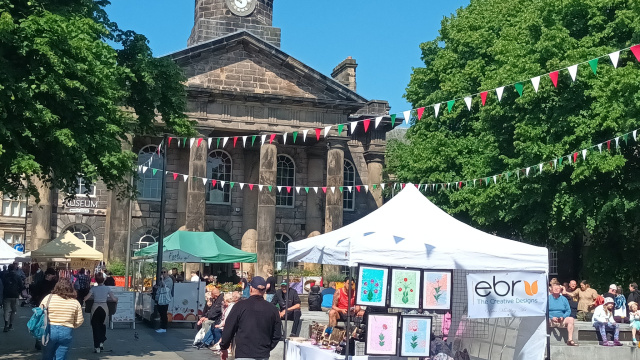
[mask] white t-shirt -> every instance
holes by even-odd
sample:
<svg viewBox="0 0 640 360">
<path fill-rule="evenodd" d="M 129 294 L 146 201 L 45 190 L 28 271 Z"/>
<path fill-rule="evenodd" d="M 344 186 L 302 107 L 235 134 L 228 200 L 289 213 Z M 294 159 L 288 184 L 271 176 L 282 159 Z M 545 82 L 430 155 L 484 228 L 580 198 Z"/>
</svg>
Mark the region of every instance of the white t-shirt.
<svg viewBox="0 0 640 360">
<path fill-rule="evenodd" d="M 200 277 L 197 275 L 193 275 L 190 280 L 192 282 L 196 282 L 200 281 Z"/>
</svg>

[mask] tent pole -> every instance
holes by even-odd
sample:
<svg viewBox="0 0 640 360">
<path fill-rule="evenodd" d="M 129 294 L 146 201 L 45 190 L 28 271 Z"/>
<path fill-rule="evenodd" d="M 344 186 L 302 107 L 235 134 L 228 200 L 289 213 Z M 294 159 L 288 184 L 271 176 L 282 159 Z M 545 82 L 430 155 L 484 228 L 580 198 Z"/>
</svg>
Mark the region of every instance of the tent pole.
<svg viewBox="0 0 640 360">
<path fill-rule="evenodd" d="M 126 250 L 125 277 L 125 289 L 128 290 L 130 289 L 129 276 L 130 272 L 131 252 L 131 236 L 132 214 L 132 210 L 133 202 L 130 198 L 129 201 L 128 221 L 127 242 Z M 133 174 L 130 178 L 130 184 L 133 189 Z"/>
<path fill-rule="evenodd" d="M 353 295 L 351 289 L 354 284 L 352 280 L 353 272 L 353 268 L 349 266 L 349 288 L 347 289 L 348 299 L 348 308 L 346 326 L 346 336 L 345 355 L 345 359 L 350 359 L 350 341 L 351 337 L 350 332 L 351 310 L 352 312 L 351 303 Z"/>
<path fill-rule="evenodd" d="M 285 313 L 284 332 L 283 337 L 285 338 L 284 345 L 283 359 L 287 358 L 286 357 L 287 349 L 287 345 L 286 336 L 288 328 L 288 314 L 286 310 L 289 301 L 289 297 L 291 289 L 290 284 L 290 262 L 287 261 L 287 268 L 286 273 L 287 279 L 286 281 L 287 285 L 287 290 L 285 302 Z M 282 311 L 282 309 L 279 310 Z"/>
<path fill-rule="evenodd" d="M 156 277 L 156 285 L 160 286 L 162 280 L 161 276 L 163 257 L 163 249 L 164 227 L 164 223 L 166 208 L 166 180 L 165 175 L 167 160 L 168 151 L 164 151 L 164 153 L 162 156 L 161 187 L 161 203 L 160 214 L 159 233 L 157 258 Z M 159 155 L 162 154 L 162 146 L 165 146 L 167 143 L 167 134 L 164 134 L 162 142 L 159 149 Z"/>
<path fill-rule="evenodd" d="M 550 327 L 548 326 L 549 322 L 549 306 L 547 306 L 546 313 L 546 325 L 547 330 L 546 345 L 546 349 L 547 355 L 546 360 L 550 360 L 551 358 L 551 354 L 550 349 L 551 351 L 550 344 Z M 547 300 L 549 297 L 549 288 L 547 285 Z M 547 284 L 550 281 L 548 273 L 547 274 Z"/>
</svg>

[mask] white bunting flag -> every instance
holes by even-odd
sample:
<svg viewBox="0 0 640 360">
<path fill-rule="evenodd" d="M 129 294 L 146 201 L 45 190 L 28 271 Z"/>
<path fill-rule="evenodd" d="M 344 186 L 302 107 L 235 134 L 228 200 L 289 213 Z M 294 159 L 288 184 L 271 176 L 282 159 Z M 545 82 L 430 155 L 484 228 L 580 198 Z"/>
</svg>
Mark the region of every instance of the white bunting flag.
<svg viewBox="0 0 640 360">
<path fill-rule="evenodd" d="M 434 107 L 435 117 L 437 118 L 439 114 L 440 105 L 442 104 L 439 103 L 437 104 L 435 104 Z"/>
<path fill-rule="evenodd" d="M 382 116 L 378 116 L 380 117 L 376 117 L 375 120 L 375 128 L 377 128 L 383 118 Z"/>
<path fill-rule="evenodd" d="M 296 191 L 299 195 L 300 193 L 301 188 L 300 187 L 296 187 Z"/>
<path fill-rule="evenodd" d="M 404 116 L 405 123 L 408 124 L 410 120 L 411 115 L 411 111 L 409 110 L 410 111 L 405 111 L 403 112 Z"/>
<path fill-rule="evenodd" d="M 278 193 L 279 192 L 281 192 L 282 188 L 282 186 L 277 186 Z"/>
<path fill-rule="evenodd" d="M 494 184 L 497 184 L 497 176 L 495 175 L 493 176 Z"/>
<path fill-rule="evenodd" d="M 475 188 L 476 184 L 476 180 L 478 179 L 474 179 L 473 181 L 473 185 Z"/>
<path fill-rule="evenodd" d="M 309 130 L 303 130 L 303 142 L 307 142 L 306 141 L 307 134 Z"/>
<path fill-rule="evenodd" d="M 599 152 L 601 153 L 602 152 L 602 148 L 603 144 L 601 142 L 599 145 L 598 143 Z"/>
<path fill-rule="evenodd" d="M 331 187 L 332 193 L 335 193 L 335 187 Z"/>
<path fill-rule="evenodd" d="M 637 130 L 635 130 L 633 131 L 633 135 L 634 141 L 635 141 L 637 137 Z"/>
<path fill-rule="evenodd" d="M 567 156 L 569 163 L 572 163 L 572 159 L 571 161 L 572 158 L 572 155 L 567 155 Z"/>
<path fill-rule="evenodd" d="M 221 186 L 223 189 L 226 183 L 226 181 L 220 181 Z"/>
<path fill-rule="evenodd" d="M 317 195 L 318 192 L 318 187 L 313 187 L 314 190 Z"/>
<path fill-rule="evenodd" d="M 261 135 L 261 144 L 264 145 L 266 140 L 266 135 Z"/>
<path fill-rule="evenodd" d="M 617 52 L 610 53 L 609 56 L 614 67 L 615 68 L 617 68 L 620 52 L 621 51 L 615 51 Z"/>
<path fill-rule="evenodd" d="M 496 93 L 498 98 L 499 103 L 500 102 L 504 91 L 504 86 L 502 87 L 500 87 L 496 89 Z"/>
<path fill-rule="evenodd" d="M 554 158 L 553 163 L 554 169 L 557 168 L 557 161 L 559 160 L 555 159 Z"/>
<path fill-rule="evenodd" d="M 382 183 L 381 185 L 380 183 L 381 188 L 384 190 L 386 185 L 387 184 Z"/>
<path fill-rule="evenodd" d="M 472 99 L 469 95 L 468 97 L 465 97 L 464 100 L 466 104 L 469 111 L 471 111 Z"/>
<path fill-rule="evenodd" d="M 245 184 L 246 183 L 239 183 L 240 189 L 243 190 L 243 188 Z"/>
<path fill-rule="evenodd" d="M 212 138 L 208 138 L 207 141 L 209 150 L 211 148 Z"/>
<path fill-rule="evenodd" d="M 191 138 L 190 141 L 190 148 L 192 148 L 194 144 L 195 140 L 195 138 Z"/>
<path fill-rule="evenodd" d="M 243 147 L 246 147 L 247 136 L 243 136 L 242 139 L 243 137 Z"/>
<path fill-rule="evenodd" d="M 224 137 L 223 140 L 223 146 L 221 147 L 225 148 L 226 146 L 226 144 L 229 139 L 229 137 Z"/>
<path fill-rule="evenodd" d="M 207 185 L 206 184 L 208 180 L 209 179 L 203 178 L 202 177 L 203 185 Z"/>
<path fill-rule="evenodd" d="M 578 65 L 573 65 L 569 67 L 568 66 L 568 70 L 570 74 L 573 81 L 575 81 L 577 76 Z"/>
<path fill-rule="evenodd" d="M 583 160 L 586 160 L 587 150 L 588 149 L 583 149 L 582 152 Z"/>
<path fill-rule="evenodd" d="M 352 191 L 352 186 L 347 186 L 349 192 L 351 193 Z"/>
<path fill-rule="evenodd" d="M 535 76 L 537 77 L 531 78 L 531 81 L 536 92 L 538 92 L 540 81 L 540 76 Z"/>
<path fill-rule="evenodd" d="M 619 146 L 619 137 L 617 137 L 615 138 L 616 148 L 620 147 Z"/>
<path fill-rule="evenodd" d="M 326 126 L 324 130 L 325 139 L 328 135 L 329 135 L 331 127 L 332 126 Z"/>
<path fill-rule="evenodd" d="M 543 163 L 539 164 L 539 173 L 542 173 L 543 171 L 543 164 L 541 164 Z"/>
<path fill-rule="evenodd" d="M 365 191 L 365 193 L 368 193 L 369 187 L 368 185 L 364 185 Z"/>
<path fill-rule="evenodd" d="M 527 167 L 526 170 L 526 176 L 528 177 L 530 171 L 530 167 Z"/>
<path fill-rule="evenodd" d="M 144 166 L 143 165 L 142 169 L 143 175 L 148 169 L 148 167 Z"/>
<path fill-rule="evenodd" d="M 283 144 L 286 144 L 287 137 L 287 133 L 285 132 L 283 135 Z"/>
<path fill-rule="evenodd" d="M 353 134 L 355 131 L 355 129 L 358 123 L 357 121 L 354 121 L 350 123 L 351 127 L 351 133 Z"/>
<path fill-rule="evenodd" d="M 183 181 L 186 182 L 188 178 L 188 175 L 183 175 Z"/>
<path fill-rule="evenodd" d="M 262 192 L 263 187 L 264 186 L 259 184 L 258 187 L 260 192 L 261 190 Z"/>
</svg>

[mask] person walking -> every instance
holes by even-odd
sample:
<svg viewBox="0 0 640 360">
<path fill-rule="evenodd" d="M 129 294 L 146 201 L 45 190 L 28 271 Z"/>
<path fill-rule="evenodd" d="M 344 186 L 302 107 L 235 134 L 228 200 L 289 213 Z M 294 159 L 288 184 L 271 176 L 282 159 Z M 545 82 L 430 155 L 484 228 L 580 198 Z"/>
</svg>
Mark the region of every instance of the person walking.
<svg viewBox="0 0 640 360">
<path fill-rule="evenodd" d="M 47 268 L 44 274 L 43 280 L 39 281 L 38 286 L 36 286 L 32 299 L 33 304 L 37 306 L 39 305 L 44 297 L 52 293 L 58 280 L 56 271 L 52 268 Z M 42 350 L 41 340 L 36 338 L 35 343 L 35 350 Z"/>
<path fill-rule="evenodd" d="M 282 334 L 280 315 L 276 307 L 264 300 L 267 282 L 260 276 L 254 276 L 250 283 L 250 297 L 237 303 L 229 313 L 225 321 L 225 325 L 220 343 L 220 352 L 221 360 L 228 360 L 228 349 L 235 337 L 236 350 L 235 359 L 268 359 L 272 350 L 276 347 L 281 338 Z"/>
<path fill-rule="evenodd" d="M 46 296 L 41 302 L 40 307 L 48 309 L 48 321 L 50 326 L 49 335 L 50 335 L 49 342 L 44 346 L 42 360 L 66 360 L 68 352 L 71 346 L 72 338 L 72 330 L 81 326 L 84 320 L 82 312 L 82 308 L 77 300 L 77 294 L 72 285 L 69 279 L 61 278 L 56 284 L 51 294 Z"/>
<path fill-rule="evenodd" d="M 17 312 L 17 304 L 20 293 L 23 288 L 23 281 L 16 273 L 15 264 L 10 264 L 2 279 L 3 285 L 3 297 L 4 319 L 4 328 L 3 332 L 7 332 L 13 330 L 13 322 L 15 315 Z"/>
<path fill-rule="evenodd" d="M 99 353 L 104 350 L 104 343 L 106 340 L 106 331 L 109 319 L 107 301 L 117 302 L 118 298 L 113 295 L 110 287 L 104 285 L 105 280 L 103 273 L 96 273 L 95 277 L 97 285 L 91 288 L 84 300 L 85 301 L 93 298 L 94 302 L 91 311 L 91 324 L 93 332 L 94 352 Z"/>
<path fill-rule="evenodd" d="M 166 268 L 163 268 L 162 271 L 160 284 L 156 292 L 156 299 L 158 306 L 158 310 L 160 317 L 160 328 L 156 330 L 156 333 L 166 333 L 168 318 L 167 311 L 168 313 L 168 307 L 171 302 L 173 295 L 173 280 L 169 275 Z"/>
<path fill-rule="evenodd" d="M 74 287 L 77 291 L 77 299 L 81 307 L 82 307 L 84 303 L 84 299 L 87 295 L 89 293 L 91 281 L 90 275 L 86 272 L 84 268 L 81 268 L 78 273 L 76 283 L 75 281 Z"/>
</svg>

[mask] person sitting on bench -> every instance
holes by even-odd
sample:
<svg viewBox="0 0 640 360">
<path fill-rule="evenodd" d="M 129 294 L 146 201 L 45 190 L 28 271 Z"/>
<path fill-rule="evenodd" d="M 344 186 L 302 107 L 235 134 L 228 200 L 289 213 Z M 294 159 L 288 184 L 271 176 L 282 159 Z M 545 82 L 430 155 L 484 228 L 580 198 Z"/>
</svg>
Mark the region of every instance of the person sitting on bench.
<svg viewBox="0 0 640 360">
<path fill-rule="evenodd" d="M 568 334 L 568 338 L 567 345 L 572 346 L 578 346 L 573 340 L 574 320 L 571 316 L 571 309 L 568 301 L 565 297 L 561 295 L 562 289 L 560 285 L 554 284 L 552 287 L 552 292 L 549 296 L 548 302 L 550 326 L 553 327 L 560 327 L 567 328 Z"/>
<path fill-rule="evenodd" d="M 364 315 L 364 311 L 359 306 L 355 306 L 355 293 L 352 288 L 352 278 L 346 277 L 343 288 L 335 291 L 332 308 L 329 312 L 329 326 L 336 326 L 338 321 L 346 321 L 348 312 L 350 311 L 352 316 L 362 317 Z M 350 294 L 346 293 L 349 288 Z M 349 296 L 351 297 L 351 301 L 349 303 Z"/>
<path fill-rule="evenodd" d="M 274 305 L 278 306 L 281 319 L 293 320 L 292 329 L 291 327 L 290 337 L 298 337 L 300 333 L 302 324 L 301 317 L 301 301 L 296 290 L 288 287 L 286 282 L 282 282 L 280 290 L 277 290 L 271 302 Z M 288 290 L 290 293 L 286 294 Z"/>
</svg>

